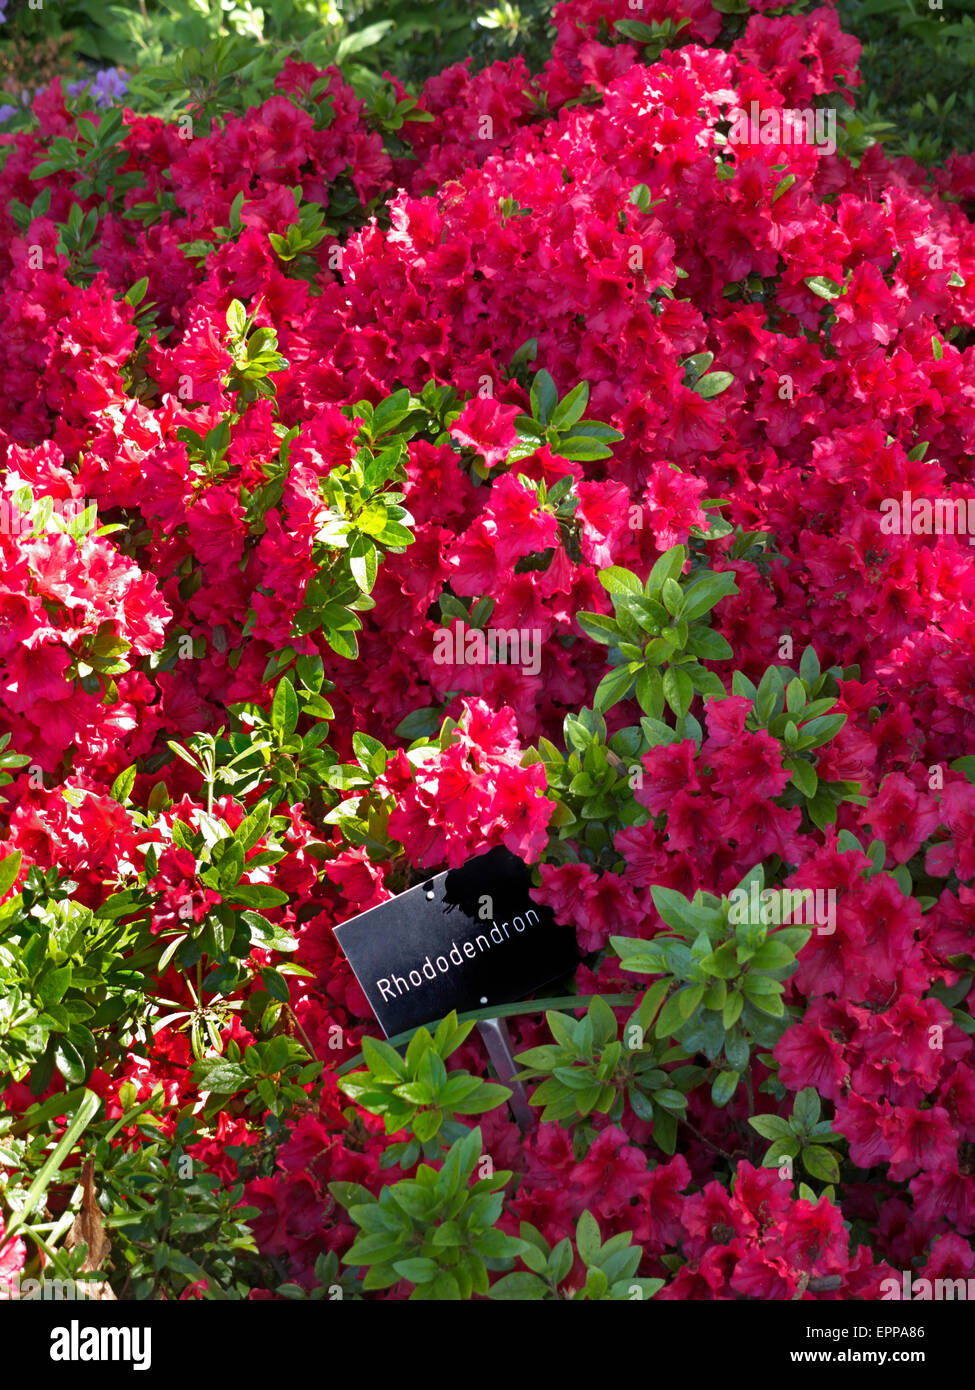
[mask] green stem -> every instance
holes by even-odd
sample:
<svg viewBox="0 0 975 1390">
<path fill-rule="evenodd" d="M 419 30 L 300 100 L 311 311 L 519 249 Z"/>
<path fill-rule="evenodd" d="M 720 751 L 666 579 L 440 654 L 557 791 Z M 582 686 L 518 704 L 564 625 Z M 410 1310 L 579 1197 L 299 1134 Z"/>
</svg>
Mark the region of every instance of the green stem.
<svg viewBox="0 0 975 1390">
<path fill-rule="evenodd" d="M 33 1241 L 51 1261 L 56 1259 L 56 1251 L 53 1246 L 46 1241 L 38 1234 L 36 1229 L 29 1226 L 23 1228 L 22 1234 Z"/>
<path fill-rule="evenodd" d="M 698 1139 L 730 1162 L 734 1162 L 735 1160 L 733 1155 L 709 1139 L 690 1121 L 685 1118 L 680 1120 Z"/>
<path fill-rule="evenodd" d="M 300 1034 L 311 1058 L 319 1062 L 321 1062 L 316 1053 L 313 1045 L 307 1033 L 302 1026 L 290 1004 L 286 1004 L 285 1008 L 288 1018 L 294 1025 Z"/>
<path fill-rule="evenodd" d="M 111 1141 L 121 1129 L 131 1124 L 137 1116 L 152 1106 L 155 1102 L 161 1098 L 159 1091 L 154 1090 L 147 1099 L 133 1107 L 123 1114 L 103 1138 L 106 1142 Z"/>
</svg>

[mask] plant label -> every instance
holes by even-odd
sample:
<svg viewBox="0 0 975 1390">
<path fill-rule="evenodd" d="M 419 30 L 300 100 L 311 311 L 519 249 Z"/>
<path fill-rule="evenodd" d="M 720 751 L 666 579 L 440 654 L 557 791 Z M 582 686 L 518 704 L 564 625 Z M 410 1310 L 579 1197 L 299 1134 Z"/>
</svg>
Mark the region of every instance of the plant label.
<svg viewBox="0 0 975 1390">
<path fill-rule="evenodd" d="M 387 1038 L 442 1017 L 454 1009 L 461 1013 L 520 1000 L 535 989 L 573 971 L 579 959 L 573 927 L 558 925 L 551 910 L 532 901 L 529 893 L 531 878 L 527 864 L 502 846 L 432 878 L 336 927 L 336 936 Z"/>
</svg>

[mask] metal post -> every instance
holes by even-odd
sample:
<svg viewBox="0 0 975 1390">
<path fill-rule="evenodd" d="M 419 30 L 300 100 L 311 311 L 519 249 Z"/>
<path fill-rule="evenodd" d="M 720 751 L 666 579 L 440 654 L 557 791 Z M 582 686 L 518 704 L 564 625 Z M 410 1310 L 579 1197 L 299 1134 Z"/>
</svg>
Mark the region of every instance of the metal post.
<svg viewBox="0 0 975 1390">
<path fill-rule="evenodd" d="M 518 1068 L 511 1051 L 511 1042 L 506 1023 L 501 1019 L 489 1019 L 479 1022 L 477 1026 L 501 1083 L 512 1090 L 509 1104 L 512 1114 L 522 1130 L 534 1126 L 536 1119 L 522 1082 L 513 1078 Z"/>
</svg>

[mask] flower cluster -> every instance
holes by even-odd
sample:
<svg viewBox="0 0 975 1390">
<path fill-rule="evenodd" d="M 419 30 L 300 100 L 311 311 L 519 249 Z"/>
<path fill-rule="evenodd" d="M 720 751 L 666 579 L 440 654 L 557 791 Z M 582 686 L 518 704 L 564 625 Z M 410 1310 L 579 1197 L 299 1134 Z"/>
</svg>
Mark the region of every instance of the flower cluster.
<svg viewBox="0 0 975 1390">
<path fill-rule="evenodd" d="M 967 504 L 975 420 L 975 247 L 971 159 L 956 158 L 930 180 L 910 162 L 790 138 L 785 120 L 732 139 L 737 113 L 815 109 L 856 87 L 858 47 L 828 6 L 801 15 L 755 0 L 736 39 L 710 0 L 646 0 L 639 19 L 680 44 L 636 36 L 623 0 L 562 0 L 550 62 L 533 75 L 521 59 L 432 77 L 395 130 L 332 69 L 288 61 L 263 104 L 194 132 L 192 119 L 70 112 L 57 82 L 34 98 L 35 127 L 1 140 L 0 334 L 5 343 L 0 445 L 0 814 L 5 853 L 21 855 L 2 896 L 39 902 L 43 884 L 122 933 L 98 949 L 135 953 L 153 1004 L 152 1029 L 125 1031 L 136 1007 L 125 968 L 111 975 L 114 1004 L 47 1010 L 68 1041 L 38 1055 L 29 1036 L 0 1076 L 11 1115 L 85 1080 L 103 1101 L 124 1159 L 143 1142 L 131 1109 L 158 1103 L 158 1126 L 248 1206 L 256 1251 L 306 1293 L 356 1237 L 333 1191 L 377 1193 L 410 1170 L 381 1163 L 389 1139 L 376 1116 L 342 1096 L 337 1072 L 375 1027 L 332 928 L 429 873 L 502 843 L 538 869 L 537 899 L 578 930 L 580 993 L 633 989 L 610 940 L 663 932 L 652 889 L 725 896 L 759 862 L 784 886 L 835 895 L 835 918 L 815 925 L 785 986 L 782 1025 L 719 1105 L 689 1077 L 676 1154 L 647 1107 L 593 1109 L 577 1129 L 546 1122 L 525 1140 L 503 1110 L 482 1117 L 485 1149 L 513 1177 L 499 1225 L 513 1239 L 527 1222 L 554 1245 L 594 1210 L 605 1233 L 631 1232 L 665 1298 L 873 1297 L 889 1268 L 956 1268 L 952 1233 L 975 1233 L 975 1076 L 970 1013 L 975 955 L 975 575 L 966 536 L 944 528 L 892 534 L 881 503 L 903 495 Z M 611 711 L 594 761 L 557 791 L 546 769 L 606 668 L 576 617 L 610 621 L 605 573 L 645 576 L 670 547 L 684 546 L 684 574 L 734 574 L 701 646 L 662 677 L 673 725 L 640 686 Z M 746 1124 L 812 1086 L 828 1106 L 844 1180 L 798 1191 Z M 837 723 L 797 767 L 798 680 L 788 682 L 775 731 L 764 673 L 810 647 L 834 681 Z M 466 633 L 525 634 L 539 661 L 442 659 L 438 633 L 458 622 Z M 638 595 L 663 651 L 692 592 L 668 578 L 661 607 Z M 572 796 L 613 833 L 608 851 L 562 836 Z M 519 1048 L 545 1048 L 546 1026 L 528 1011 L 511 1024 Z M 204 1297 L 215 1271 L 183 1267 L 184 1288 Z M 623 727 L 640 704 L 648 737 L 638 751 Z M 123 94 L 125 79 L 99 74 L 95 100 Z M 481 1044 L 465 1040 L 457 1056 L 483 1074 Z M 811 811 L 819 787 L 837 788 L 827 816 Z M 18 1240 L 0 1249 L 0 1269 L 26 1257 Z M 577 1254 L 564 1285 L 580 1288 L 586 1267 Z"/>
</svg>

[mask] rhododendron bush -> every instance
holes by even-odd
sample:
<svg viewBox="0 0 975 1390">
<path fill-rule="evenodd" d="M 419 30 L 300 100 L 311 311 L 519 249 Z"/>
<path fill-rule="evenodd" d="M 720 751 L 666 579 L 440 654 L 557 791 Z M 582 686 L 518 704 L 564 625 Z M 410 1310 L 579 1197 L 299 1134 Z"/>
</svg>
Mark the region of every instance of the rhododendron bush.
<svg viewBox="0 0 975 1390">
<path fill-rule="evenodd" d="M 783 112 L 854 102 L 859 47 L 827 7 L 797 13 L 688 0 L 567 0 L 555 7 L 552 58 L 534 75 L 520 57 L 473 74 L 465 64 L 365 105 L 337 71 L 288 61 L 261 106 L 173 119 L 67 105 L 57 82 L 34 100 L 35 126 L 2 139 L 0 658 L 0 1170 L 0 1272 L 83 1278 L 125 1298 L 871 1299 L 899 1272 L 965 1278 L 975 1229 L 975 785 L 975 577 L 967 533 L 929 518 L 966 515 L 975 429 L 973 156 L 935 170 L 793 136 Z M 503 1008 L 535 1119 L 522 1133 L 468 1016 L 385 1043 L 333 928 L 411 886 L 501 844 L 534 868 L 534 898 L 577 935 L 580 966 L 544 997 Z M 905 496 L 929 503 L 927 526 L 890 526 Z"/>
</svg>

